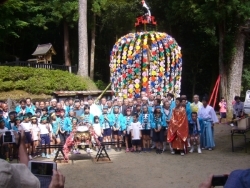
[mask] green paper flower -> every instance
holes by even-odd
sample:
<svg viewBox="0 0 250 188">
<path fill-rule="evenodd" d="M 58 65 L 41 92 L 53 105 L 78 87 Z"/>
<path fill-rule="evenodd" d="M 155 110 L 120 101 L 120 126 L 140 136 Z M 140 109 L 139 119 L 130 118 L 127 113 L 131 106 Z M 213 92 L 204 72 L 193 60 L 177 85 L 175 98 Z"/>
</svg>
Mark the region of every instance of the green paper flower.
<svg viewBox="0 0 250 188">
<path fill-rule="evenodd" d="M 139 73 L 140 70 L 137 68 L 135 69 L 135 73 Z"/>
</svg>

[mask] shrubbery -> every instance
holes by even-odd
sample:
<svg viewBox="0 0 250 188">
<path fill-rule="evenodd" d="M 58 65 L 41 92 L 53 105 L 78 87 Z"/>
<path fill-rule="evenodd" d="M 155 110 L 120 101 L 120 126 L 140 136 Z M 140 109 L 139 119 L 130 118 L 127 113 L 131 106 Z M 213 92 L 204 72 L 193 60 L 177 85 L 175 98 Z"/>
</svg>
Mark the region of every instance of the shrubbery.
<svg viewBox="0 0 250 188">
<path fill-rule="evenodd" d="M 74 91 L 87 90 L 86 82 L 82 77 L 71 74 L 65 71 L 40 69 L 24 67 L 16 67 L 0 66 L 0 91 L 23 90 L 29 93 L 36 94 L 40 94 L 42 93 L 47 94 L 51 94 L 55 91 L 61 91 L 59 90 L 70 91 Z"/>
<path fill-rule="evenodd" d="M 98 89 L 102 90 L 106 89 L 106 88 L 108 84 L 104 83 L 102 80 L 98 80 L 96 81 L 95 82 L 95 83 L 98 88 Z"/>
</svg>

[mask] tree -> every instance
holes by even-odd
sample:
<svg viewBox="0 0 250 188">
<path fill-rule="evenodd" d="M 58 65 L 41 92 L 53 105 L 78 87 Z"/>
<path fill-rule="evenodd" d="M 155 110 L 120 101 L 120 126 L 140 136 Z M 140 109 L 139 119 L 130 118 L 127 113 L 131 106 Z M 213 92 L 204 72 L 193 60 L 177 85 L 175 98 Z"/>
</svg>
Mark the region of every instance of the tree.
<svg viewBox="0 0 250 188">
<path fill-rule="evenodd" d="M 67 66 L 71 66 L 70 49 L 69 40 L 70 42 L 69 35 L 69 27 L 73 27 L 75 22 L 76 23 L 78 19 L 78 15 L 77 11 L 78 9 L 78 5 L 77 1 L 73 0 L 47 0 L 46 2 L 42 1 L 38 1 L 36 5 L 37 7 L 36 11 L 39 13 L 33 18 L 32 19 L 33 24 L 37 25 L 38 26 L 46 26 L 46 23 L 51 23 L 49 22 L 56 23 L 54 24 L 58 25 L 63 22 L 64 40 L 64 57 L 65 65 Z"/>
<path fill-rule="evenodd" d="M 250 17 L 249 1 L 237 0 L 223 1 L 225 0 L 211 1 L 206 1 L 192 0 L 190 1 L 176 0 L 171 2 L 172 8 L 177 11 L 177 15 L 182 17 L 182 19 L 188 19 L 200 24 L 204 32 L 211 35 L 211 40 L 217 35 L 218 53 L 219 51 L 218 61 L 219 73 L 221 77 L 221 85 L 220 90 L 222 96 L 226 97 L 228 103 L 228 107 L 230 111 L 232 109 L 231 102 L 235 95 L 240 95 L 241 84 L 242 70 L 243 65 L 244 53 L 245 38 L 241 31 L 241 26 L 245 23 L 246 19 Z"/>
<path fill-rule="evenodd" d="M 96 17 L 101 15 L 101 11 L 104 10 L 105 10 L 105 5 L 106 7 L 107 0 L 93 0 L 92 5 L 92 10 L 91 8 L 92 14 L 92 18 L 93 18 L 91 26 L 91 44 L 90 61 L 90 77 L 93 81 L 94 80 L 94 76 L 95 58 L 95 50 L 96 32 Z"/>
<path fill-rule="evenodd" d="M 79 19 L 78 26 L 79 44 L 79 62 L 78 74 L 83 77 L 88 77 L 89 73 L 88 75 L 88 45 L 87 26 L 87 0 L 79 0 Z"/>
</svg>

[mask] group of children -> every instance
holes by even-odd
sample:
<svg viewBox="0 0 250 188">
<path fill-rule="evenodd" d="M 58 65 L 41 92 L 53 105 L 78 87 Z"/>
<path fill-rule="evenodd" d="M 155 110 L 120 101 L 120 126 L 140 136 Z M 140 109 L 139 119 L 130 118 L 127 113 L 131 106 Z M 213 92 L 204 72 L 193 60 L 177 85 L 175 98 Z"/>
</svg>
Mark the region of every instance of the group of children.
<svg viewBox="0 0 250 188">
<path fill-rule="evenodd" d="M 9 112 L 8 117 L 3 117 L 0 109 L 0 135 L 7 130 L 19 131 L 21 130 L 25 131 L 27 151 L 31 160 L 36 154 L 36 147 L 39 145 L 60 144 L 64 145 L 71 132 L 75 130 L 79 132 L 85 131 L 84 125 L 88 125 L 88 131 L 92 132 L 91 137 L 95 136 L 94 142 L 109 142 L 113 141 L 117 143 L 114 147 L 115 151 L 122 151 L 122 145 L 125 141 L 126 152 L 132 152 L 137 151 L 150 152 L 152 148 L 156 148 L 156 153 L 161 154 L 166 148 L 166 142 L 167 130 L 172 114 L 174 107 L 173 95 L 169 95 L 164 101 L 158 98 L 151 99 L 146 97 L 142 97 L 138 100 L 136 106 L 131 103 L 126 104 L 119 104 L 119 101 L 107 101 L 99 105 L 101 113 L 99 115 L 93 114 L 93 104 L 90 98 L 89 104 L 80 105 L 80 101 L 71 102 L 67 108 L 62 108 L 53 100 L 51 106 L 54 108 L 45 107 L 33 109 L 33 114 L 31 109 L 25 101 L 21 101 L 19 106 L 17 106 L 16 111 Z M 189 122 L 189 136 L 188 143 L 194 145 L 198 143 L 198 138 L 202 131 L 197 116 L 197 112 L 191 112 L 190 105 L 185 99 L 183 105 L 186 106 L 187 115 Z M 5 153 L 7 160 L 11 160 L 17 150 L 15 144 L 7 144 L 1 143 L 2 138 L 0 142 Z M 48 149 L 45 151 L 43 148 L 41 156 L 49 158 L 55 154 L 56 150 Z M 194 104 L 198 111 L 202 104 L 199 102 Z M 75 135 L 75 140 L 78 141 L 82 139 Z M 108 145 L 107 151 L 111 150 L 111 145 Z M 195 151 L 192 146 L 190 152 Z M 197 152 L 201 153 L 199 147 Z"/>
<path fill-rule="evenodd" d="M 2 140 L 3 133 L 7 131 L 16 132 L 24 131 L 26 140 L 26 144 L 27 152 L 31 160 L 36 154 L 36 147 L 39 145 L 60 144 L 59 132 L 60 130 L 59 123 L 55 113 L 52 113 L 49 115 L 44 114 L 42 117 L 37 117 L 37 115 L 33 115 L 29 114 L 19 115 L 14 111 L 9 113 L 9 118 L 7 122 L 4 118 L 0 118 L 0 129 L 1 139 L 2 143 L 1 144 L 4 151 L 5 156 L 6 160 L 11 160 L 15 157 L 17 157 L 17 145 L 14 143 L 3 143 L 3 138 Z M 55 154 L 56 151 L 47 149 L 47 151 L 43 150 L 41 156 L 44 157 L 50 158 L 50 156 Z"/>
</svg>

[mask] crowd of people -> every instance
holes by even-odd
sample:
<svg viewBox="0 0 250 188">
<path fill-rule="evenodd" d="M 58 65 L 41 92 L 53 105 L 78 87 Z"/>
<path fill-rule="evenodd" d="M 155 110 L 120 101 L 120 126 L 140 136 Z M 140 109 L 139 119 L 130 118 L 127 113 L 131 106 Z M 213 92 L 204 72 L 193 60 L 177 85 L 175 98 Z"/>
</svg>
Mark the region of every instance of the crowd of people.
<svg viewBox="0 0 250 188">
<path fill-rule="evenodd" d="M 8 106 L 3 100 L 0 104 L 0 132 L 3 133 L 11 130 L 16 131 L 25 130 L 27 152 L 31 160 L 36 154 L 36 148 L 38 145 L 61 144 L 65 144 L 66 140 L 74 129 L 81 131 L 85 125 L 95 133 L 93 135 L 101 142 L 108 142 L 113 141 L 117 143 L 113 149 L 116 151 L 122 151 L 122 145 L 120 141 L 125 141 L 125 152 L 151 152 L 154 148 L 157 154 L 163 153 L 167 148 L 167 143 L 169 143 L 169 149 L 171 154 L 179 153 L 183 155 L 188 152 L 193 153 L 196 149 L 198 153 L 202 153 L 202 149 L 212 150 L 215 146 L 213 128 L 214 124 L 219 122 L 213 107 L 208 105 L 208 98 L 203 97 L 201 103 L 198 95 L 194 95 L 192 103 L 188 101 L 185 95 L 174 99 L 173 94 L 169 93 L 163 98 L 159 95 L 154 96 L 152 95 L 148 96 L 142 92 L 140 97 L 133 99 L 128 99 L 116 98 L 112 100 L 107 100 L 104 96 L 97 104 L 91 96 L 84 100 L 70 98 L 65 100 L 61 100 L 53 99 L 49 101 L 32 102 L 30 98 L 23 100 L 16 106 L 15 111 L 9 111 Z M 2 159 L 11 160 L 16 156 L 16 148 L 15 144 L 3 143 L 1 138 L 1 147 Z M 56 150 L 43 150 L 41 156 L 49 158 L 55 154 Z M 111 146 L 107 146 L 106 151 L 111 150 Z"/>
</svg>

